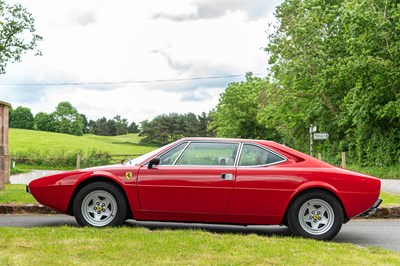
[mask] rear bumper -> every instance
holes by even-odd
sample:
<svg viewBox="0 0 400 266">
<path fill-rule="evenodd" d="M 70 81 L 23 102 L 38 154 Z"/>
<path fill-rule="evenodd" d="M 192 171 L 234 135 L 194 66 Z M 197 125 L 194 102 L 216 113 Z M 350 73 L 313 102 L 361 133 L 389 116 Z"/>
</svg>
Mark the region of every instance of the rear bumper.
<svg viewBox="0 0 400 266">
<path fill-rule="evenodd" d="M 378 198 L 372 207 L 368 210 L 361 214 L 361 216 L 370 216 L 376 213 L 377 209 L 382 202 L 383 200 L 380 198 Z"/>
</svg>

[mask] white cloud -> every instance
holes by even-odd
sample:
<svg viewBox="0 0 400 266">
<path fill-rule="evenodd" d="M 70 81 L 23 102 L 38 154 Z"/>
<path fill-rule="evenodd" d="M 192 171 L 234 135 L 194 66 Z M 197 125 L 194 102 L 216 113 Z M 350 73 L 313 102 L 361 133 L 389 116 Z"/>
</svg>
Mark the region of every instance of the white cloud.
<svg viewBox="0 0 400 266">
<path fill-rule="evenodd" d="M 258 72 L 266 72 L 267 64 L 267 54 L 260 48 L 266 45 L 267 39 L 266 31 L 268 23 L 272 21 L 274 8 L 280 1 L 253 0 L 249 1 L 239 0 L 230 1 L 224 0 L 132 1 L 78 1 L 27 0 L 19 2 L 32 13 L 36 21 L 37 33 L 45 37 L 39 46 L 43 53 L 43 57 L 35 57 L 31 54 L 25 55 L 22 62 L 8 66 L 7 73 L 0 78 L 0 83 L 111 82 L 184 78 L 233 74 L 244 74 L 249 71 Z M 82 113 L 93 119 L 105 116 L 110 118 L 118 114 L 131 120 L 138 122 L 144 119 L 151 119 L 154 115 L 172 112 L 180 113 L 209 111 L 217 104 L 219 95 L 229 83 L 237 79 L 131 84 L 107 86 L 60 86 L 32 87 L 16 86 L 12 87 L 0 86 L 0 100 L 9 101 L 15 106 L 22 105 L 31 108 L 35 114 L 40 111 L 51 112 L 60 101 L 68 100 Z"/>
</svg>

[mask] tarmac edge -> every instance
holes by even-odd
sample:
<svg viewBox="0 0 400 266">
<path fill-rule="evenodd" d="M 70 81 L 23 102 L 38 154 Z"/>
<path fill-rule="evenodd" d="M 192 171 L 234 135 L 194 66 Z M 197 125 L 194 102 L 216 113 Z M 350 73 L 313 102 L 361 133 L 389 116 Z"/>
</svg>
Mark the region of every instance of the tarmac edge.
<svg viewBox="0 0 400 266">
<path fill-rule="evenodd" d="M 55 210 L 45 206 L 36 204 L 0 204 L 0 214 L 62 214 Z M 356 218 L 379 219 L 400 219 L 400 206 L 390 206 L 388 207 L 382 207 L 378 208 L 376 214 L 369 216 L 360 216 Z"/>
</svg>

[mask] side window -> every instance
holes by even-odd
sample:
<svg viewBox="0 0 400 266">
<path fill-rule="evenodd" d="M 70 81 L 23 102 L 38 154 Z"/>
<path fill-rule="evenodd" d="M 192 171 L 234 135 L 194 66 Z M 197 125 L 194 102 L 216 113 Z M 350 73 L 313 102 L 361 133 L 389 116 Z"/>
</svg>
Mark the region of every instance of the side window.
<svg viewBox="0 0 400 266">
<path fill-rule="evenodd" d="M 160 157 L 160 165 L 172 165 L 180 154 L 187 144 L 187 142 L 183 142 L 185 143 L 182 143 L 165 153 L 161 156 Z"/>
<path fill-rule="evenodd" d="M 211 165 L 218 166 L 216 165 L 229 166 L 233 166 L 235 161 L 236 156 L 239 144 L 235 143 L 214 143 L 210 142 L 208 143 L 196 142 L 192 142 L 188 147 L 177 163 L 177 165 Z"/>
<path fill-rule="evenodd" d="M 254 145 L 244 144 L 242 149 L 241 156 L 239 162 L 239 166 L 251 166 L 264 165 L 271 164 L 283 161 L 285 160 L 284 158 L 273 153 L 267 150 L 260 147 Z"/>
</svg>

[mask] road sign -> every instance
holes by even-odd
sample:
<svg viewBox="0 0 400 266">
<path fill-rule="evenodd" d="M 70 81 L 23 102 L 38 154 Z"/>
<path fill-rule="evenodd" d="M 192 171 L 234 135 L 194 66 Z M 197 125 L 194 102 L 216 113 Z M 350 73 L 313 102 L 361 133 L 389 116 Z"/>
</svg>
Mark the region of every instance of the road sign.
<svg viewBox="0 0 400 266">
<path fill-rule="evenodd" d="M 329 138 L 329 134 L 324 132 L 325 133 L 314 133 L 313 135 L 313 139 L 316 140 L 325 140 Z"/>
<path fill-rule="evenodd" d="M 310 126 L 310 134 L 316 132 L 317 130 L 317 126 L 316 126 L 312 124 Z"/>
</svg>

